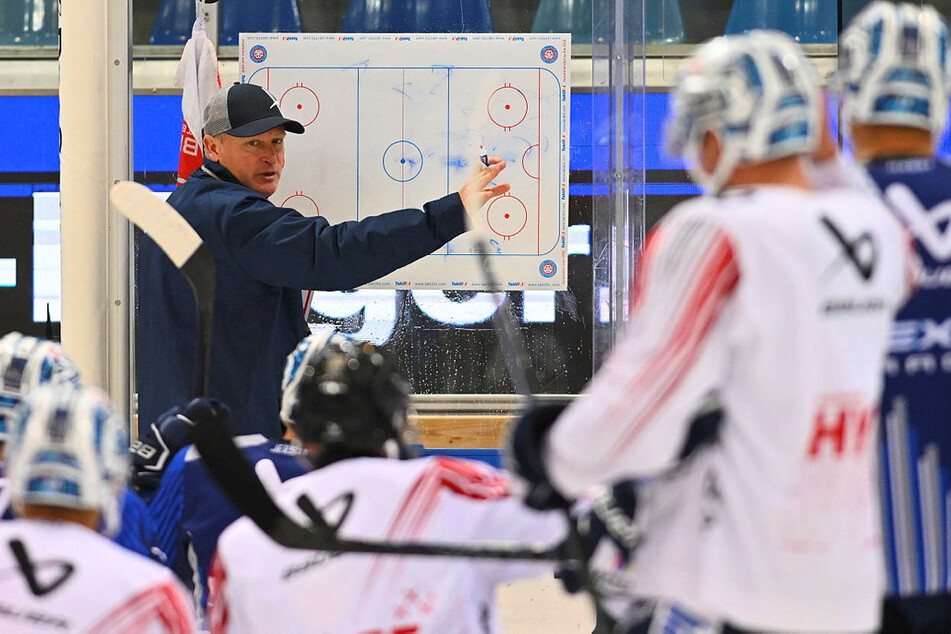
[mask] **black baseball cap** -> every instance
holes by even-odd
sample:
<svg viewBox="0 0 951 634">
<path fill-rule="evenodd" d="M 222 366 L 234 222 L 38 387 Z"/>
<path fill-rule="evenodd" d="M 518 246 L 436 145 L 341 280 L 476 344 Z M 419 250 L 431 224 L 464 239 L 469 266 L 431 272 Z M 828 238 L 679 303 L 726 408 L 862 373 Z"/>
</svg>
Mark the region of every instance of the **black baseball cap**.
<svg viewBox="0 0 951 634">
<path fill-rule="evenodd" d="M 253 137 L 282 125 L 287 132 L 298 134 L 304 133 L 304 127 L 299 122 L 283 117 L 276 98 L 262 87 L 254 84 L 237 82 L 232 85 L 221 89 L 214 95 L 206 106 L 204 112 L 203 133 L 212 136 L 224 133 L 237 137 Z"/>
</svg>

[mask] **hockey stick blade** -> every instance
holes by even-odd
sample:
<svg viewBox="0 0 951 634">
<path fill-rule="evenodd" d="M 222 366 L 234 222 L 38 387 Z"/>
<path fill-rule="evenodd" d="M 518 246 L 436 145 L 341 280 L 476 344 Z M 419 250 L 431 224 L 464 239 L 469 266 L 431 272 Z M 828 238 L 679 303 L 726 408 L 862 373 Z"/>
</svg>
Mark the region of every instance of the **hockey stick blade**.
<svg viewBox="0 0 951 634">
<path fill-rule="evenodd" d="M 175 209 L 157 197 L 145 186 L 129 181 L 120 181 L 111 188 L 109 196 L 112 203 L 120 213 L 136 225 L 156 243 L 182 273 L 191 286 L 195 297 L 198 323 L 197 342 L 198 363 L 193 396 L 201 396 L 207 393 L 210 363 L 215 277 L 214 258 L 196 232 Z"/>
<path fill-rule="evenodd" d="M 462 544 L 341 540 L 326 522 L 320 512 L 307 497 L 302 496 L 297 503 L 313 524 L 305 527 L 289 518 L 276 504 L 254 472 L 253 468 L 233 442 L 222 421 L 216 417 L 197 421 L 193 430 L 193 440 L 215 481 L 242 513 L 246 515 L 275 542 L 289 548 L 346 553 L 372 553 L 379 554 L 552 561 L 565 561 L 559 550 L 546 546 L 483 542 Z"/>
</svg>

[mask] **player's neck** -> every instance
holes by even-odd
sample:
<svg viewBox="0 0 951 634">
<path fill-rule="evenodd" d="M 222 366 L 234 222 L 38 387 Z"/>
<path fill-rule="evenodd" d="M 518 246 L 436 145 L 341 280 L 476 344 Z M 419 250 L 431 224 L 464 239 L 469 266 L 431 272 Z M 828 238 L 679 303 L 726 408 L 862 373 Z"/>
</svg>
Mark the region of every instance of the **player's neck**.
<svg viewBox="0 0 951 634">
<path fill-rule="evenodd" d="M 798 156 L 791 156 L 769 161 L 739 166 L 735 168 L 722 190 L 739 187 L 746 187 L 760 185 L 776 185 L 802 189 L 810 189 L 809 179 Z"/>
<path fill-rule="evenodd" d="M 96 510 L 74 509 L 38 504 L 27 503 L 22 505 L 18 511 L 18 516 L 29 519 L 34 519 L 48 521 L 60 521 L 78 524 L 94 530 L 98 528 L 101 514 Z"/>
<path fill-rule="evenodd" d="M 931 158 L 934 153 L 933 137 L 930 131 L 900 126 L 853 124 L 851 131 L 851 136 L 854 156 L 860 161 L 865 162 L 874 160 L 901 157 L 912 157 Z"/>
</svg>

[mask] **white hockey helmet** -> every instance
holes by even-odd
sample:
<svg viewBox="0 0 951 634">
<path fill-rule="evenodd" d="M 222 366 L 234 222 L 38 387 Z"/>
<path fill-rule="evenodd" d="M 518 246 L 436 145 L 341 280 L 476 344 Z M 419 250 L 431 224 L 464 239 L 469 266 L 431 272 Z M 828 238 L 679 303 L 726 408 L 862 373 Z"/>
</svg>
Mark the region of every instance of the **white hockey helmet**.
<svg viewBox="0 0 951 634">
<path fill-rule="evenodd" d="M 867 7 L 854 18 L 840 36 L 838 70 L 833 74 L 831 84 L 843 99 L 843 118 L 847 124 L 858 123 L 905 126 L 927 130 L 939 136 L 946 123 L 949 105 L 949 83 L 951 79 L 951 66 L 948 59 L 948 28 L 938 12 L 933 7 L 877 1 Z"/>
<path fill-rule="evenodd" d="M 767 30 L 755 30 L 744 34 L 718 37 L 705 43 L 686 63 L 675 88 L 672 109 L 666 128 L 666 148 L 672 156 L 684 156 L 693 180 L 712 193 L 720 190 L 736 167 L 812 152 L 820 137 L 820 96 L 816 72 L 795 41 L 783 32 Z M 711 132 L 717 137 L 721 151 L 719 161 L 712 172 L 704 171 L 699 158 L 705 132 Z"/>
<path fill-rule="evenodd" d="M 47 383 L 64 383 L 79 384 L 79 371 L 66 355 L 60 345 L 52 341 L 24 335 L 18 332 L 11 332 L 0 338 L 0 442 L 6 441 L 9 435 L 8 420 L 17 404 L 34 388 Z"/>
<path fill-rule="evenodd" d="M 101 511 L 103 533 L 114 534 L 120 526 L 120 497 L 125 486 L 129 469 L 127 427 L 100 389 L 67 384 L 40 386 L 22 400 L 15 410 L 8 447 L 9 457 L 7 465 L 11 501 L 16 505 L 29 503 L 74 509 Z"/>
</svg>

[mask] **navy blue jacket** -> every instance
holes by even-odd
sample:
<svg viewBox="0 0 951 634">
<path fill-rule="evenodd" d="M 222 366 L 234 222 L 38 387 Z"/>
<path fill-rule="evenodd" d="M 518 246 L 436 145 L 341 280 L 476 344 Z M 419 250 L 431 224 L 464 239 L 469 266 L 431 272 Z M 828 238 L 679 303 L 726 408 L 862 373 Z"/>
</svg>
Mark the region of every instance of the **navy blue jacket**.
<svg viewBox="0 0 951 634">
<path fill-rule="evenodd" d="M 167 200 L 192 225 L 215 257 L 216 279 L 211 367 L 208 396 L 220 399 L 231 407 L 233 434 L 259 433 L 272 438 L 281 436 L 279 417 L 280 381 L 286 356 L 307 333 L 300 290 L 348 290 L 373 281 L 434 251 L 465 230 L 465 210 L 457 193 L 426 204 L 424 210 L 406 209 L 332 225 L 321 217 L 305 217 L 294 210 L 277 207 L 257 192 L 240 184 L 222 165 L 206 160 L 204 165 L 214 176 L 199 168 Z M 136 356 L 139 423 L 144 428 L 162 412 L 192 396 L 196 373 L 195 306 L 190 287 L 176 268 L 147 236 L 140 242 L 137 267 L 138 323 Z"/>
</svg>

